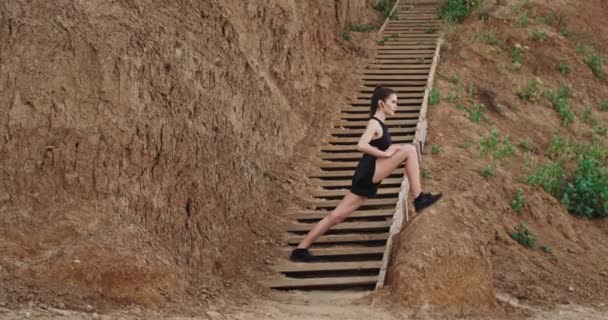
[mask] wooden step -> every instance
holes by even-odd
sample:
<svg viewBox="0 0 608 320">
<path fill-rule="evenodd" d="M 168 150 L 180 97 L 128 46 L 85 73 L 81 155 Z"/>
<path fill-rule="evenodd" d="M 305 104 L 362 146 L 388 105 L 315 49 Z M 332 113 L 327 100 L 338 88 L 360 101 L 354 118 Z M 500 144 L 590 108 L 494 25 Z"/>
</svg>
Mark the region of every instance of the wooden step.
<svg viewBox="0 0 608 320">
<path fill-rule="evenodd" d="M 398 105 L 417 105 L 423 102 L 423 98 L 414 98 L 416 99 L 408 98 L 403 96 L 399 96 Z M 349 104 L 352 106 L 360 106 L 369 107 L 371 102 L 371 94 L 369 99 L 360 99 L 352 100 Z M 375 77 L 382 78 L 389 78 L 393 75 L 382 76 L 368 75 L 369 76 L 362 76 L 371 79 Z M 415 95 L 420 97 L 424 93 L 417 93 Z M 408 94 L 413 96 L 414 94 Z"/>
<path fill-rule="evenodd" d="M 374 246 L 370 247 L 362 246 L 338 246 L 340 247 L 328 248 L 313 248 L 309 250 L 314 256 L 323 257 L 351 256 L 372 255 L 379 255 L 384 254 L 385 248 L 381 246 Z M 284 257 L 288 257 L 294 248 L 285 248 L 281 250 Z"/>
<path fill-rule="evenodd" d="M 357 146 L 356 144 L 340 145 L 335 145 L 329 144 L 321 147 L 321 151 L 330 152 L 358 152 Z M 410 140 L 406 139 L 401 143 L 412 143 L 413 140 L 414 142 L 414 136 L 410 136 L 409 139 Z M 340 175 L 337 176 L 340 177 Z M 310 177 L 313 178 L 315 177 Z"/>
<path fill-rule="evenodd" d="M 318 197 L 331 197 L 342 196 L 346 195 L 349 191 L 348 189 L 334 189 L 332 190 L 323 190 L 315 191 L 313 192 L 313 196 Z M 380 187 L 378 191 L 378 195 L 394 195 L 399 193 L 401 189 L 402 188 L 384 188 Z"/>
<path fill-rule="evenodd" d="M 408 62 L 402 63 L 384 64 L 380 62 L 372 62 L 369 66 L 369 67 L 379 71 L 384 70 L 400 70 L 407 69 L 412 66 L 416 66 L 420 64 L 417 62 L 411 63 L 413 62 L 407 63 Z"/>
<path fill-rule="evenodd" d="M 388 239 L 390 233 L 372 233 L 368 234 L 357 234 L 335 235 L 324 235 L 320 237 L 314 242 L 313 247 L 317 244 L 345 243 L 356 243 L 376 241 L 384 241 Z M 305 235 L 300 235 L 296 236 L 288 236 L 288 243 L 291 245 L 297 245 L 304 239 Z"/>
<path fill-rule="evenodd" d="M 297 273 L 308 272 L 331 271 L 361 270 L 369 270 L 380 269 L 382 262 L 380 261 L 359 261 L 357 262 L 331 262 L 309 263 L 295 263 L 293 262 L 277 265 L 271 267 L 274 271 L 284 273 Z"/>
<path fill-rule="evenodd" d="M 394 215 L 395 209 L 391 208 L 392 209 L 384 209 L 362 210 L 357 210 L 350 214 L 348 218 L 375 218 L 384 217 L 389 218 Z M 291 218 L 295 220 L 307 221 L 318 220 L 322 219 L 330 213 L 330 211 L 312 210 L 303 210 L 296 213 L 287 215 Z"/>
<path fill-rule="evenodd" d="M 361 137 L 336 137 L 334 136 L 329 138 L 327 142 L 332 144 L 349 145 L 356 145 Z M 392 142 L 401 144 L 402 143 L 407 143 L 412 140 L 414 136 L 412 135 L 402 136 L 398 136 L 393 135 L 391 138 Z M 412 132 L 415 132 L 415 128 L 410 128 L 413 129 Z"/>
<path fill-rule="evenodd" d="M 429 62 L 433 59 L 429 58 L 405 59 L 401 58 L 397 59 L 388 59 L 382 58 L 384 59 L 374 59 L 372 62 L 373 65 L 381 65 L 388 66 L 392 65 L 413 64 L 423 62 Z M 364 85 L 376 87 L 374 86 L 377 84 L 372 84 L 367 83 Z M 409 86 L 420 86 L 420 84 L 412 84 Z M 381 66 L 377 68 L 379 69 L 383 68 Z"/>
<path fill-rule="evenodd" d="M 366 129 L 335 129 L 330 132 L 330 134 L 335 136 L 354 135 L 361 135 L 364 131 Z M 415 128 L 393 128 L 388 130 L 393 134 L 407 133 L 415 131 Z"/>
<path fill-rule="evenodd" d="M 372 198 L 367 200 L 364 204 L 364 206 L 396 205 L 398 199 L 395 197 L 393 198 Z M 334 208 L 340 203 L 341 199 L 339 200 L 323 200 L 307 201 L 307 204 L 312 207 L 321 208 Z M 399 173 L 403 174 L 403 169 L 398 169 Z"/>
<path fill-rule="evenodd" d="M 338 286 L 348 286 L 375 285 L 378 281 L 378 276 L 362 276 L 358 277 L 339 277 L 307 278 L 302 279 L 292 278 L 284 278 L 262 281 L 261 283 L 266 286 L 271 288 L 278 289 L 303 288 L 333 287 Z"/>
<path fill-rule="evenodd" d="M 354 170 L 358 164 L 358 161 L 320 161 L 318 160 L 314 162 L 319 168 L 324 169 L 333 169 Z"/>
<path fill-rule="evenodd" d="M 429 70 L 430 72 L 429 68 L 422 68 L 418 69 L 413 69 L 391 70 L 365 70 L 361 73 L 365 76 L 374 75 L 379 76 L 388 75 L 392 75 L 415 74 L 423 74 L 428 76 Z M 423 96 L 422 94 L 418 94 L 417 97 L 419 97 Z M 401 95 L 399 98 L 402 99 Z"/>
<path fill-rule="evenodd" d="M 338 178 L 342 177 L 346 178 L 350 178 L 353 176 L 354 170 L 338 170 L 336 171 L 321 171 L 313 173 L 310 177 L 313 178 Z M 399 168 L 394 170 L 391 174 L 392 175 L 403 175 L 403 169 Z"/>
<path fill-rule="evenodd" d="M 421 75 L 365 75 L 361 76 L 362 80 L 367 81 L 389 81 L 412 80 L 424 80 L 428 79 L 428 74 Z M 408 99 L 403 102 L 399 100 L 399 103 L 417 103 L 415 104 L 421 103 L 421 99 Z"/>
<path fill-rule="evenodd" d="M 410 126 L 418 124 L 418 120 L 405 120 L 397 119 L 395 120 L 391 119 L 387 119 L 386 121 L 385 119 L 385 124 L 389 126 L 389 131 L 391 126 Z M 333 124 L 337 127 L 355 127 L 357 126 L 362 127 L 366 127 L 368 122 L 369 121 L 354 121 L 338 120 Z"/>
<path fill-rule="evenodd" d="M 406 51 L 415 50 L 431 50 L 435 51 L 436 47 L 434 43 L 433 44 L 419 45 L 387 45 L 387 44 L 380 46 L 377 47 L 378 52 L 382 52 L 390 50 L 408 50 Z"/>
<path fill-rule="evenodd" d="M 385 86 L 417 86 L 425 86 L 427 82 L 426 80 L 391 80 L 387 81 L 384 81 L 383 84 Z M 375 88 L 377 84 L 377 81 L 366 81 L 364 80 L 362 85 Z"/>
<path fill-rule="evenodd" d="M 362 99 L 355 102 L 353 102 L 351 107 L 344 107 L 340 110 L 343 114 L 352 113 L 363 113 L 368 114 L 368 120 L 369 116 L 370 103 L 368 99 Z M 404 104 L 403 106 L 400 100 L 398 100 L 398 108 L 396 112 L 396 116 L 400 116 L 404 113 L 419 113 L 421 107 L 422 101 L 409 106 Z M 397 95 L 401 96 L 400 94 Z"/>
<path fill-rule="evenodd" d="M 376 56 L 380 57 L 389 56 L 393 56 L 397 55 L 401 56 L 405 58 L 416 57 L 422 57 L 433 56 L 435 51 L 434 49 L 422 50 L 405 50 L 397 49 L 391 50 L 388 49 L 384 50 L 378 50 Z"/>
<path fill-rule="evenodd" d="M 368 110 L 361 110 L 364 112 L 358 113 L 343 113 L 340 117 L 340 119 L 345 120 L 368 120 L 370 119 Z M 416 111 L 412 112 L 401 112 L 397 111 L 394 116 L 390 117 L 393 119 L 418 119 L 420 113 Z M 391 130 L 391 134 L 395 133 L 397 132 Z"/>
<path fill-rule="evenodd" d="M 329 230 L 354 231 L 377 230 L 389 229 L 392 223 L 391 219 L 386 221 L 380 221 L 358 222 L 343 222 L 334 226 Z M 315 225 L 310 223 L 294 223 L 288 227 L 287 231 L 292 232 L 306 232 L 311 230 Z"/>
<path fill-rule="evenodd" d="M 345 160 L 354 159 L 358 160 L 362 157 L 363 153 L 358 151 L 356 152 L 347 152 L 331 153 L 327 153 L 323 152 L 319 154 L 319 159 L 326 160 Z"/>
<path fill-rule="evenodd" d="M 311 179 L 311 184 L 316 186 L 323 187 L 337 187 L 350 188 L 352 183 L 352 179 L 333 180 L 329 180 Z M 403 179 L 404 178 L 388 178 L 383 180 L 380 186 L 395 185 L 400 185 Z"/>
</svg>

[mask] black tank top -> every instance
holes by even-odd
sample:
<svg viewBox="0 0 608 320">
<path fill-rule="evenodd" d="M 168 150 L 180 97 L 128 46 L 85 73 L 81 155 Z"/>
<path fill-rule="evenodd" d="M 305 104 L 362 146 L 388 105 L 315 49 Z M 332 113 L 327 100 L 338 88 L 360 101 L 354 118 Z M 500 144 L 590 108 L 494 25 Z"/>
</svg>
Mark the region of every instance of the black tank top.
<svg viewBox="0 0 608 320">
<path fill-rule="evenodd" d="M 370 145 L 371 145 L 383 151 L 384 151 L 389 148 L 389 147 L 392 143 L 388 127 L 382 121 L 375 117 L 370 118 L 375 120 L 378 121 L 381 126 L 383 131 L 382 136 L 376 139 L 374 139 L 370 141 Z"/>
</svg>

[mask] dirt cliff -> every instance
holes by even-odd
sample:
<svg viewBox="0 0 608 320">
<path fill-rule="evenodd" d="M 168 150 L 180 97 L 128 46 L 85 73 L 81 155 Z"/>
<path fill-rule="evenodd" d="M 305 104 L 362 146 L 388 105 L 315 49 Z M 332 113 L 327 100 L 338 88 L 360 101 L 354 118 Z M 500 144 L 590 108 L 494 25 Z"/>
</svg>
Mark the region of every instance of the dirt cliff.
<svg viewBox="0 0 608 320">
<path fill-rule="evenodd" d="M 274 230 L 286 205 L 298 200 L 295 191 L 304 185 L 303 166 L 337 109 L 357 83 L 353 73 L 357 61 L 366 58 L 366 50 L 341 39 L 346 24 L 378 18 L 366 1 L 292 1 L 264 2 L 218 1 L 62 1 L 48 2 L 0 2 L 0 277 L 0 299 L 8 303 L 45 300 L 78 308 L 105 302 L 156 304 L 192 297 L 201 301 L 218 296 L 219 292 L 250 292 L 256 288 L 253 277 L 259 273 L 278 234 Z"/>
</svg>

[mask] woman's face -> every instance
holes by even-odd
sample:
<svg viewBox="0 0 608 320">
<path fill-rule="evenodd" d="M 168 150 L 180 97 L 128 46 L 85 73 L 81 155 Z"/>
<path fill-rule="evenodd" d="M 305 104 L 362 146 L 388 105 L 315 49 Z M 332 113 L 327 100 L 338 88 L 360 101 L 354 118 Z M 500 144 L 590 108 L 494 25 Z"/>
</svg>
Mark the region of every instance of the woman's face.
<svg viewBox="0 0 608 320">
<path fill-rule="evenodd" d="M 381 102 L 381 107 L 383 111 L 386 115 L 394 116 L 398 106 L 397 103 L 397 95 L 395 94 L 391 94 L 386 100 L 382 101 Z"/>
</svg>

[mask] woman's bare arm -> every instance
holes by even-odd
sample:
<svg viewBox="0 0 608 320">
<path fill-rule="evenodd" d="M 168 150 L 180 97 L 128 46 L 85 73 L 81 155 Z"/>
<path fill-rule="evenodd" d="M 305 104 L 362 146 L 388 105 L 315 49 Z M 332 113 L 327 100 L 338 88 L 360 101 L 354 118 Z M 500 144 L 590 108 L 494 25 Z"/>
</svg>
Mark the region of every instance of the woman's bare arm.
<svg viewBox="0 0 608 320">
<path fill-rule="evenodd" d="M 379 136 L 382 132 L 382 128 L 376 121 L 370 120 L 367 125 L 366 129 L 360 138 L 358 142 L 357 147 L 359 151 L 373 156 L 379 158 L 386 158 L 391 156 L 395 153 L 395 149 L 391 149 L 384 151 L 370 145 L 371 140 L 373 139 L 375 135 Z"/>
</svg>

